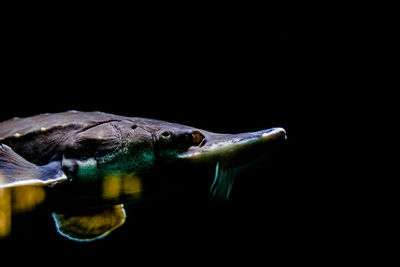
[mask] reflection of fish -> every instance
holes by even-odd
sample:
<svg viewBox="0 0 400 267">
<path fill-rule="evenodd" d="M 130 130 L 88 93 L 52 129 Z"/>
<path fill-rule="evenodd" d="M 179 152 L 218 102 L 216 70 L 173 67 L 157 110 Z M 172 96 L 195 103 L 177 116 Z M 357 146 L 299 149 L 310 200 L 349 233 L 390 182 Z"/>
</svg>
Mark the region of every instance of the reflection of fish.
<svg viewBox="0 0 400 267">
<path fill-rule="evenodd" d="M 171 178 L 158 170 L 163 166 L 184 163 L 188 165 L 193 164 L 197 166 L 210 165 L 215 166 L 215 177 L 211 187 L 212 195 L 219 198 L 227 198 L 232 186 L 235 167 L 260 157 L 269 149 L 270 144 L 276 144 L 286 139 L 286 133 L 281 127 L 256 132 L 236 134 L 219 134 L 191 127 L 158 120 L 120 116 L 99 112 L 85 112 L 69 111 L 64 113 L 44 114 L 26 118 L 16 118 L 0 123 L 0 190 L 40 185 L 46 187 L 46 197 L 57 203 L 64 201 L 73 206 L 70 210 L 56 211 L 53 215 L 59 232 L 68 238 L 81 241 L 88 241 L 101 238 L 125 222 L 125 213 L 121 202 L 142 198 L 156 188 L 158 183 L 165 183 L 164 179 Z"/>
</svg>

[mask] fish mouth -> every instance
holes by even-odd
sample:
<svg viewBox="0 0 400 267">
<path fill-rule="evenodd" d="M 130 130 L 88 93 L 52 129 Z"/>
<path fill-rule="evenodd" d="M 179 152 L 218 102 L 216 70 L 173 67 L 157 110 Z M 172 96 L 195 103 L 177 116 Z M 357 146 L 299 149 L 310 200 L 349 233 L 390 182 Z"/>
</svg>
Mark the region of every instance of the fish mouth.
<svg viewBox="0 0 400 267">
<path fill-rule="evenodd" d="M 202 132 L 205 139 L 201 146 L 192 147 L 180 155 L 179 156 L 180 158 L 189 159 L 195 161 L 208 161 L 217 162 L 222 160 L 225 162 L 229 162 L 233 165 L 235 165 L 258 158 L 269 151 L 272 146 L 283 143 L 287 139 L 286 132 L 283 128 L 276 127 L 270 129 L 253 132 L 234 134 L 222 134 L 207 132 Z"/>
</svg>

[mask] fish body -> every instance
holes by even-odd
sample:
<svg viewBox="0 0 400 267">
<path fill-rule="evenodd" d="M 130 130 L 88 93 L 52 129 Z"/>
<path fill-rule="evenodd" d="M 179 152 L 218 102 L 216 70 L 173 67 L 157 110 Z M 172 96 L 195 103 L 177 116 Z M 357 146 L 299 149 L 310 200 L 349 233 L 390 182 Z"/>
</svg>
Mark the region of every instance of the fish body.
<svg viewBox="0 0 400 267">
<path fill-rule="evenodd" d="M 92 241 L 103 237 L 121 225 L 126 220 L 123 204 L 127 200 L 140 199 L 163 188 L 160 184 L 169 183 L 173 176 L 159 171 L 165 166 L 183 166 L 181 164 L 196 166 L 215 166 L 215 176 L 211 186 L 211 194 L 219 198 L 227 198 L 231 190 L 234 178 L 232 170 L 236 167 L 259 157 L 267 152 L 272 144 L 280 143 L 286 139 L 286 132 L 281 128 L 274 128 L 255 132 L 236 134 L 220 134 L 184 125 L 146 118 L 120 116 L 101 112 L 87 112 L 69 111 L 60 113 L 38 115 L 26 118 L 15 118 L 0 123 L 0 186 L 1 190 L 31 186 L 44 187 L 55 203 L 64 203 L 60 206 L 79 207 L 72 212 L 54 212 L 53 217 L 59 232 L 68 238 L 79 241 Z"/>
</svg>

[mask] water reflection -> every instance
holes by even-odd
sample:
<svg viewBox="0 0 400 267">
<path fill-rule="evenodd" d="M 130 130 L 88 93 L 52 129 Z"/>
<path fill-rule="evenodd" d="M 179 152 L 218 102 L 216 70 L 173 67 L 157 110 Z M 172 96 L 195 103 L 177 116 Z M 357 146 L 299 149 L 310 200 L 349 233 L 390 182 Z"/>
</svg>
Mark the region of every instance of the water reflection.
<svg viewBox="0 0 400 267">
<path fill-rule="evenodd" d="M 14 214 L 33 211 L 37 206 L 44 201 L 46 197 L 46 193 L 43 187 L 38 185 L 27 185 L 23 186 L 19 186 L 7 188 L 0 188 L 0 238 L 4 238 L 11 234 L 12 218 Z M 102 186 L 102 196 L 103 198 L 111 201 L 117 199 L 121 196 L 128 195 L 136 197 L 140 197 L 143 190 L 143 187 L 141 179 L 138 175 L 132 174 L 115 174 L 105 177 Z M 0 185 L 3 178 L 0 173 Z"/>
<path fill-rule="evenodd" d="M 0 188 L 0 238 L 5 238 L 10 234 L 11 230 L 11 222 L 12 214 L 23 212 L 26 212 L 34 210 L 36 206 L 43 202 L 45 198 L 45 190 L 40 186 L 28 185 L 30 186 L 21 186 L 10 188 Z M 3 178 L 0 174 L 0 183 Z"/>
<path fill-rule="evenodd" d="M 141 179 L 138 175 L 132 174 L 114 174 L 105 177 L 103 184 L 103 197 L 106 199 L 112 199 L 117 198 L 122 195 L 136 195 L 139 197 L 141 196 L 142 188 L 142 183 Z"/>
<path fill-rule="evenodd" d="M 22 187 L 18 187 L 12 188 L 12 211 L 17 213 L 20 212 L 25 212 L 32 211 L 36 206 L 44 201 L 45 197 L 45 193 L 44 189 L 40 186 L 20 186 Z"/>
<path fill-rule="evenodd" d="M 0 188 L 0 238 L 4 238 L 4 237 L 8 236 L 11 230 L 11 197 L 10 190 L 7 188 Z M 0 183 L 2 178 L 0 175 Z"/>
</svg>

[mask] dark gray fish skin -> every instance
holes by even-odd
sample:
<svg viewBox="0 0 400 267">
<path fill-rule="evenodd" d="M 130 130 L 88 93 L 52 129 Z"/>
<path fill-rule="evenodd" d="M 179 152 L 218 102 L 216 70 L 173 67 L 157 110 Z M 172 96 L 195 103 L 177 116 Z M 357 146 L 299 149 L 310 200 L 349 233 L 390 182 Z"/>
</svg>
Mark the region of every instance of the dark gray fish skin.
<svg viewBox="0 0 400 267">
<path fill-rule="evenodd" d="M 139 155 L 146 153 L 156 160 L 165 160 L 187 159 L 197 162 L 210 162 L 214 164 L 220 160 L 235 166 L 237 161 L 250 160 L 265 152 L 269 145 L 286 139 L 286 132 L 281 128 L 274 128 L 256 132 L 236 134 L 219 134 L 183 125 L 158 120 L 134 117 L 128 117 L 99 112 L 87 112 L 70 111 L 61 113 L 47 114 L 42 114 L 26 118 L 15 118 L 0 123 L 0 143 L 9 146 L 16 154 L 37 165 L 44 165 L 52 161 L 60 161 L 64 158 L 82 161 L 93 158 L 105 164 L 116 164 L 123 159 L 129 162 L 143 160 Z M 129 171 L 140 172 L 140 168 L 152 168 L 150 162 L 134 165 Z M 130 159 L 118 152 L 128 150 L 135 157 Z M 112 161 L 107 156 L 113 155 Z M 118 166 L 118 168 L 128 168 L 125 166 Z"/>
<path fill-rule="evenodd" d="M 117 139 L 119 133 L 117 127 L 113 128 L 111 122 L 120 122 L 125 120 L 127 124 L 134 124 L 128 118 L 100 112 L 82 112 L 71 111 L 67 112 L 50 114 L 42 114 L 26 118 L 15 118 L 0 123 L 0 142 L 9 146 L 17 153 L 26 159 L 36 164 L 44 164 L 57 154 L 69 151 L 73 152 L 86 154 L 85 150 L 91 147 L 95 151 L 88 151 L 89 155 L 94 155 L 90 152 L 101 154 L 103 150 L 109 151 L 115 149 L 121 141 Z M 95 133 L 94 130 L 98 130 L 102 125 L 103 127 L 100 132 Z M 92 142 L 93 144 L 89 144 L 85 147 L 85 142 Z M 90 136 L 91 132 L 94 135 Z"/>
<path fill-rule="evenodd" d="M 26 159 L 36 164 L 42 164 L 46 163 L 54 156 L 61 153 L 72 153 L 79 158 L 86 158 L 91 156 L 102 155 L 114 150 L 123 144 L 129 141 L 130 138 L 141 138 L 133 135 L 134 129 L 138 127 L 143 130 L 149 132 L 156 140 L 158 132 L 162 129 L 167 128 L 185 130 L 190 130 L 194 128 L 181 125 L 150 119 L 120 116 L 101 112 L 88 112 L 68 111 L 68 112 L 49 114 L 42 114 L 26 118 L 15 118 L 0 123 L 0 142 L 9 146 L 17 153 Z"/>
<path fill-rule="evenodd" d="M 146 151 L 153 154 L 154 158 L 171 159 L 182 158 L 200 161 L 208 160 L 214 163 L 219 160 L 231 160 L 237 158 L 247 158 L 251 155 L 242 156 L 247 152 L 251 153 L 266 150 L 265 146 L 278 140 L 286 140 L 286 132 L 281 128 L 274 128 L 257 132 L 237 134 L 219 134 L 179 124 L 151 119 L 121 116 L 99 112 L 87 112 L 70 111 L 62 113 L 42 114 L 26 118 L 15 118 L 0 123 L 0 143 L 8 146 L 16 153 L 34 164 L 43 165 L 53 160 L 61 161 L 62 158 L 72 158 L 78 160 L 84 160 L 90 158 L 98 159 L 125 149 L 131 150 L 131 154 L 137 154 Z"/>
<path fill-rule="evenodd" d="M 132 200 L 140 200 L 159 192 L 163 193 L 170 184 L 191 181 L 190 173 L 206 166 L 215 168 L 215 176 L 211 186 L 211 194 L 217 198 L 228 199 L 239 166 L 258 158 L 270 150 L 271 146 L 286 141 L 286 134 L 283 128 L 275 128 L 254 132 L 235 134 L 221 134 L 183 125 L 158 120 L 114 115 L 100 112 L 86 112 L 70 111 L 61 113 L 39 115 L 26 118 L 16 118 L 0 123 L 0 190 L 15 188 L 22 186 L 47 186 L 49 199 L 58 231 L 68 238 L 79 241 L 90 241 L 102 238 L 125 222 L 125 214 L 122 203 Z M 183 168 L 183 176 L 178 174 Z"/>
</svg>

